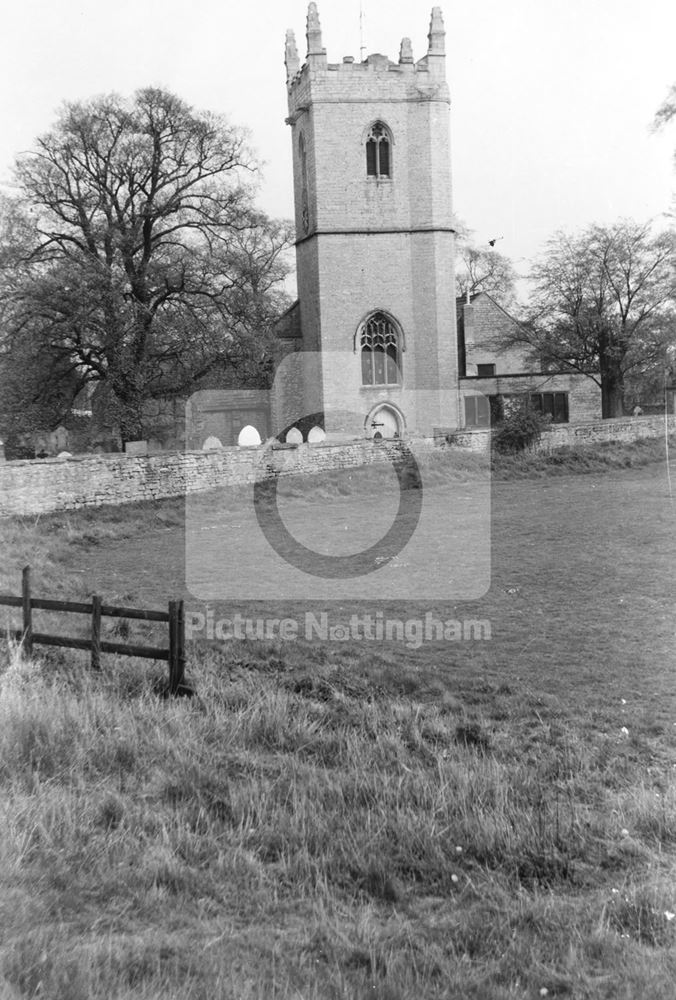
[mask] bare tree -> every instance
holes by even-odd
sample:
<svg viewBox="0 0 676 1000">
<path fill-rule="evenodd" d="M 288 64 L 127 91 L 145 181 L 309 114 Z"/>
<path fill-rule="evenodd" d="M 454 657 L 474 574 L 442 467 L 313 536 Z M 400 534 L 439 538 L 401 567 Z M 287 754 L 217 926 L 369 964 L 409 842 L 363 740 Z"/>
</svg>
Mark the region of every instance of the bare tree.
<svg viewBox="0 0 676 1000">
<path fill-rule="evenodd" d="M 151 88 L 138 91 L 130 101 L 114 95 L 64 106 L 53 130 L 37 140 L 35 151 L 21 157 L 15 167 L 19 198 L 6 212 L 1 254 L 5 360 L 20 353 L 41 355 L 51 363 L 54 377 L 73 392 L 84 383 L 105 382 L 115 402 L 124 440 L 141 436 L 143 404 L 148 398 L 183 393 L 216 366 L 228 367 L 256 359 L 269 367 L 270 322 L 287 270 L 285 255 L 292 234 L 288 225 L 272 222 L 253 208 L 252 185 L 256 167 L 241 130 L 230 125 L 220 116 L 196 111 L 167 91 Z"/>
<path fill-rule="evenodd" d="M 602 392 L 602 412 L 604 417 L 622 416 L 625 379 L 633 373 L 664 363 L 668 346 L 672 340 L 676 311 L 676 287 L 675 280 L 676 240 L 673 231 L 653 234 L 651 225 L 622 220 L 609 227 L 593 225 L 573 236 L 558 231 L 548 242 L 530 274 L 534 285 L 530 322 L 522 328 L 519 335 L 530 343 L 545 363 L 586 374 L 600 385 Z"/>
<path fill-rule="evenodd" d="M 513 308 L 516 302 L 516 283 L 518 275 L 510 259 L 497 251 L 493 247 L 479 248 L 473 241 L 473 233 L 461 219 L 456 218 L 456 288 L 459 296 L 474 295 L 480 292 L 487 292 L 504 308 Z"/>
</svg>

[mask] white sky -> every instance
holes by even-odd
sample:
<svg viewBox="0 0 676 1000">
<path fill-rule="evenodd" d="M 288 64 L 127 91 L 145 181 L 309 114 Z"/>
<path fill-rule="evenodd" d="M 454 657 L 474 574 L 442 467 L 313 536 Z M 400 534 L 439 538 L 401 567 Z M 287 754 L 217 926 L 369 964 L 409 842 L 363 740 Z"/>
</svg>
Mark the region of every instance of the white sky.
<svg viewBox="0 0 676 1000">
<path fill-rule="evenodd" d="M 574 229 L 594 221 L 609 222 L 626 215 L 642 221 L 669 210 L 676 177 L 673 167 L 676 127 L 657 135 L 651 133 L 652 118 L 676 77 L 676 4 L 671 0 L 482 0 L 462 4 L 442 3 L 447 33 L 447 72 L 452 94 L 452 156 L 455 212 L 475 230 L 477 242 L 504 237 L 495 247 L 522 266 L 556 228 Z M 52 125 L 60 103 L 114 90 L 126 95 L 146 84 L 164 86 L 196 106 L 227 114 L 234 123 L 246 125 L 265 168 L 258 203 L 271 215 L 292 217 L 291 161 L 283 58 L 285 28 L 294 27 L 301 59 L 305 53 L 306 0 L 262 0 L 247 4 L 230 0 L 20 0 L 3 12 L 0 66 L 0 182 L 9 182 L 12 158 Z M 411 36 L 415 60 L 425 54 L 432 0 L 364 0 L 367 52 L 381 51 L 396 61 L 402 36 Z M 345 54 L 360 58 L 359 0 L 319 0 L 318 6 L 329 62 L 340 62 Z"/>
</svg>

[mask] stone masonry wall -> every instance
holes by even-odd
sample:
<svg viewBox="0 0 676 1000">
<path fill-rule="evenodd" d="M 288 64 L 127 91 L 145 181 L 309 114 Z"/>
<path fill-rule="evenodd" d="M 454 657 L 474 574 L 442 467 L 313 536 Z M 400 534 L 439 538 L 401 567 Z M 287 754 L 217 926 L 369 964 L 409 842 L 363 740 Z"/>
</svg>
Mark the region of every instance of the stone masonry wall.
<svg viewBox="0 0 676 1000">
<path fill-rule="evenodd" d="M 627 442 L 649 437 L 661 437 L 665 431 L 665 421 L 663 416 L 645 416 L 634 418 L 619 418 L 581 424 L 561 424 L 553 426 L 543 432 L 541 440 L 531 449 L 536 452 L 549 453 L 563 447 L 572 447 L 609 441 L 620 442 Z M 475 430 L 462 430 L 453 434 L 453 440 L 456 445 L 478 452 L 486 452 L 490 442 L 490 429 L 477 429 Z M 676 432 L 676 416 L 672 415 L 667 418 L 667 428 L 670 434 Z"/>
<path fill-rule="evenodd" d="M 399 445 L 386 442 L 357 441 L 343 445 L 303 445 L 269 450 L 262 448 L 224 448 L 220 450 L 133 456 L 122 454 L 11 462 L 0 464 L 0 516 L 29 515 L 94 506 L 112 505 L 174 497 L 224 486 L 246 485 L 274 472 L 286 475 L 302 472 L 313 473 L 390 461 Z"/>
<path fill-rule="evenodd" d="M 271 450 L 227 448 L 205 452 L 166 453 L 148 456 L 108 455 L 0 463 L 0 516 L 41 514 L 54 511 L 161 499 L 227 486 L 246 485 L 262 475 L 305 473 L 309 474 L 382 462 L 389 463 L 400 446 L 393 442 L 354 441 L 349 444 L 288 447 Z M 646 416 L 578 425 L 559 425 L 545 432 L 537 450 L 547 452 L 566 445 L 587 444 L 606 440 L 627 441 L 645 437 L 657 437 L 664 433 L 664 417 Z M 457 444 L 479 452 L 488 449 L 490 431 L 457 432 L 454 437 Z M 667 421 L 670 432 L 676 432 L 676 416 L 670 416 Z M 425 449 L 433 449 L 434 443 L 430 440 L 421 443 Z"/>
<path fill-rule="evenodd" d="M 477 376 L 477 365 L 482 363 L 495 364 L 498 375 L 537 371 L 537 367 L 527 348 L 513 342 L 514 331 L 518 326 L 517 322 L 486 294 L 480 294 L 473 298 L 472 303 L 462 305 L 466 360 L 466 376 Z"/>
<path fill-rule="evenodd" d="M 609 419 L 578 425 L 569 425 L 561 424 L 552 426 L 543 434 L 537 450 L 544 452 L 550 452 L 565 446 L 572 447 L 606 441 L 627 442 L 649 437 L 659 437 L 665 434 L 665 419 L 663 415 L 651 415 L 638 417 Z M 676 415 L 667 417 L 667 428 L 669 433 L 676 433 Z"/>
</svg>

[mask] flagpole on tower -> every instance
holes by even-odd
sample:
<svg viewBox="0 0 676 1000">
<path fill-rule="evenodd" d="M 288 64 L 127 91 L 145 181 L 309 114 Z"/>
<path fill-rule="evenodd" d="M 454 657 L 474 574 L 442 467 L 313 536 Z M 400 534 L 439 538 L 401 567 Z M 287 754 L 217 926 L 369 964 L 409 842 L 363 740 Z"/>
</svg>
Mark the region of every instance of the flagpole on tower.
<svg viewBox="0 0 676 1000">
<path fill-rule="evenodd" d="M 365 20 L 363 0 L 360 0 L 360 61 L 364 61 L 366 49 L 365 36 Z"/>
</svg>

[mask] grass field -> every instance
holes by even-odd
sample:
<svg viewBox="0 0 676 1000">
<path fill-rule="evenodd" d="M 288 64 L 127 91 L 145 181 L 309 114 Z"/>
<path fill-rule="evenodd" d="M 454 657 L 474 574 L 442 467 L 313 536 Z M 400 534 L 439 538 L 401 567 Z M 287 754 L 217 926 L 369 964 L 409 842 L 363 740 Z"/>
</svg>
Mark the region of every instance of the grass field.
<svg viewBox="0 0 676 1000">
<path fill-rule="evenodd" d="M 303 998 L 472 998 L 478 1000 L 555 996 L 582 998 L 673 998 L 676 973 L 676 700 L 674 585 L 676 512 L 656 443 L 554 460 L 514 460 L 496 468 L 491 494 L 491 581 L 486 596 L 470 601 L 371 600 L 233 602 L 222 613 L 296 618 L 326 610 L 335 624 L 367 611 L 394 617 L 490 620 L 491 640 L 407 642 L 238 640 L 190 643 L 189 672 L 199 694 L 193 700 L 164 701 L 152 689 L 162 667 L 107 657 L 100 676 L 92 677 L 76 654 L 50 653 L 30 664 L 8 648 L 0 681 L 0 929 L 0 998 Z M 21 565 L 32 564 L 35 594 L 80 598 L 97 591 L 110 601 L 161 607 L 184 590 L 185 508 L 173 502 L 4 522 L 0 590 L 17 593 Z M 336 492 L 328 480 L 319 498 L 297 496 L 297 512 L 331 508 Z M 477 482 L 470 462 L 458 480 Z M 186 592 L 189 610 L 204 607 Z"/>
</svg>

